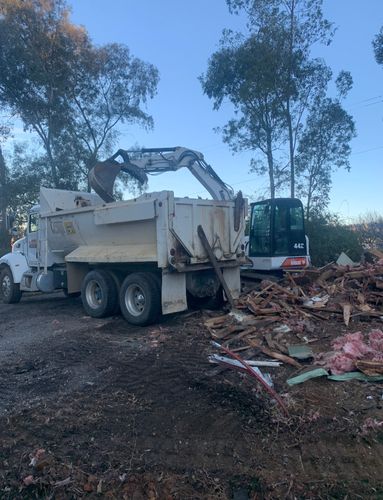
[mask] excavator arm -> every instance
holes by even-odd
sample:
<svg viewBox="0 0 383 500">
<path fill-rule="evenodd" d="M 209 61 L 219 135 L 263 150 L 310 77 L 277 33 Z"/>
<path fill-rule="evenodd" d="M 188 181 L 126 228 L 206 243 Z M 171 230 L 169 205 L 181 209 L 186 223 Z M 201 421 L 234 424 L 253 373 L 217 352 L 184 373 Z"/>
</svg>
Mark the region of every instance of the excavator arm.
<svg viewBox="0 0 383 500">
<path fill-rule="evenodd" d="M 142 184 L 147 182 L 147 174 L 157 174 L 170 171 L 175 171 L 185 167 L 193 174 L 210 194 L 214 200 L 234 200 L 234 192 L 230 186 L 223 182 L 210 165 L 205 162 L 202 153 L 181 147 L 171 148 L 152 148 L 133 151 L 119 150 L 107 160 L 97 163 L 91 170 L 89 174 L 89 181 L 91 186 L 100 197 L 107 203 L 114 201 L 113 190 L 116 177 L 122 171 L 132 176 Z M 122 162 L 115 160 L 119 157 L 123 158 Z"/>
</svg>

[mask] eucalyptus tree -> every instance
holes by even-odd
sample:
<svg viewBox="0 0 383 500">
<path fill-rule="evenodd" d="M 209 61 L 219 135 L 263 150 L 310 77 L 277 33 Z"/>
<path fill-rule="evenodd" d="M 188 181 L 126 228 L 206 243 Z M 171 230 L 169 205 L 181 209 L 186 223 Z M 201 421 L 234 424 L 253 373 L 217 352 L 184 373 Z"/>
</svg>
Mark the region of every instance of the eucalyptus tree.
<svg viewBox="0 0 383 500">
<path fill-rule="evenodd" d="M 25 129 L 36 133 L 46 157 L 45 183 L 58 187 L 77 189 L 79 184 L 86 185 L 87 171 L 99 155 L 110 149 L 116 140 L 118 124 L 124 122 L 152 127 L 152 119 L 145 111 L 146 102 L 155 94 L 158 81 L 158 72 L 155 67 L 132 56 L 127 47 L 114 44 L 98 47 L 93 45 L 85 29 L 70 22 L 70 11 L 64 0 L 0 0 L 0 103 L 23 121 Z"/>
</svg>

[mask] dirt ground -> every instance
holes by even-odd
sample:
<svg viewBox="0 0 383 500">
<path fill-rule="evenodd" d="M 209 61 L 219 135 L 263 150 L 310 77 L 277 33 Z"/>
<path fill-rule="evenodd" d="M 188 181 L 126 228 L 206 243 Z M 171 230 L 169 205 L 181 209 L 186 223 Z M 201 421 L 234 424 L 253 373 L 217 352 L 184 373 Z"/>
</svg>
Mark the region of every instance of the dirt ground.
<svg viewBox="0 0 383 500">
<path fill-rule="evenodd" d="M 368 429 L 365 424 L 368 419 L 383 420 L 383 383 L 334 382 L 316 378 L 296 387 L 288 387 L 285 380 L 298 372 L 292 365 L 270 369 L 276 389 L 289 408 L 290 418 L 283 416 L 275 404 L 244 377 L 235 372 L 218 370 L 208 363 L 207 357 L 212 351 L 209 334 L 203 324 L 209 313 L 201 311 L 164 318 L 160 324 L 143 328 L 132 327 L 119 317 L 97 320 L 85 316 L 79 299 L 69 299 L 58 294 L 49 296 L 33 295 L 12 306 L 0 305 L 0 498 L 47 498 L 186 499 L 341 498 L 383 498 L 383 429 Z M 317 324 L 314 334 L 319 340 L 311 345 L 318 352 L 327 349 L 332 338 L 346 331 L 346 327 L 336 320 Z M 351 323 L 348 331 L 368 331 L 381 323 Z M 39 458 L 35 466 L 31 460 L 36 453 Z"/>
</svg>

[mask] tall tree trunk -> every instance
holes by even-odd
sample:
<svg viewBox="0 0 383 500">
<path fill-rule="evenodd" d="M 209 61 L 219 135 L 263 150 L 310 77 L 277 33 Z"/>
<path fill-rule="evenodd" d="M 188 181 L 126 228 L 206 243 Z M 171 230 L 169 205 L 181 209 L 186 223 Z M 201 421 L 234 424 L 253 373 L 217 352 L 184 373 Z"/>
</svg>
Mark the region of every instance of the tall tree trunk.
<svg viewBox="0 0 383 500">
<path fill-rule="evenodd" d="M 6 217 L 7 219 L 7 207 L 6 184 L 7 180 L 6 171 L 6 167 L 4 158 L 2 152 L 1 145 L 0 148 L 0 255 L 9 250 L 10 239 L 7 230 Z"/>
<path fill-rule="evenodd" d="M 311 174 L 310 176 L 308 190 L 306 204 L 306 219 L 309 220 L 311 213 L 311 205 L 313 193 L 313 180 Z"/>
<path fill-rule="evenodd" d="M 274 167 L 274 162 L 273 157 L 272 146 L 271 133 L 267 131 L 267 151 L 268 169 L 270 185 L 270 196 L 273 200 L 275 197 L 275 188 Z"/>
<path fill-rule="evenodd" d="M 287 105 L 287 119 L 288 125 L 289 145 L 290 167 L 290 194 L 291 198 L 295 198 L 295 172 L 294 149 L 294 139 L 292 126 L 292 122 L 290 110 L 290 101 L 288 98 Z"/>
<path fill-rule="evenodd" d="M 97 158 L 97 152 L 93 152 L 90 157 L 87 161 L 86 163 L 87 179 L 87 191 L 90 192 L 91 192 L 91 187 L 89 179 L 89 173 L 90 171 L 94 166 L 96 162 Z"/>
<path fill-rule="evenodd" d="M 6 227 L 6 210 L 7 206 L 6 193 L 6 170 L 5 161 L 2 152 L 1 145 L 0 147 L 0 215 L 1 223 L 0 227 L 1 231 L 5 231 Z"/>
<path fill-rule="evenodd" d="M 52 176 L 53 183 L 55 188 L 60 188 L 59 178 L 58 178 L 56 166 L 55 161 L 52 154 L 51 146 L 50 142 L 46 142 L 46 149 L 51 172 Z"/>
<path fill-rule="evenodd" d="M 290 95 L 292 80 L 292 73 L 293 69 L 292 67 L 294 40 L 294 18 L 295 14 L 296 0 L 291 0 L 290 9 L 290 26 L 289 49 L 288 83 L 288 93 L 286 105 L 287 118 L 289 141 L 290 169 L 290 194 L 291 198 L 295 198 L 295 173 L 294 150 L 294 139 L 292 121 L 291 111 L 290 106 Z"/>
</svg>

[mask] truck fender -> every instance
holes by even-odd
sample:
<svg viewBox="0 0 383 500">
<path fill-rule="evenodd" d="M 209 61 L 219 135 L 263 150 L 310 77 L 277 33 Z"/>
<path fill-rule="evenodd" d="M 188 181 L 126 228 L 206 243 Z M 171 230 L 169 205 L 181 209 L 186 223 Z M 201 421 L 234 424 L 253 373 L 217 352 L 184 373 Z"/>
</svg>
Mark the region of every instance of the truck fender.
<svg viewBox="0 0 383 500">
<path fill-rule="evenodd" d="M 17 252 L 13 253 L 8 253 L 0 258 L 0 271 L 3 267 L 8 266 L 12 272 L 14 283 L 20 283 L 23 275 L 29 268 L 27 261 L 24 255 L 20 253 Z"/>
</svg>

